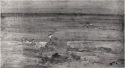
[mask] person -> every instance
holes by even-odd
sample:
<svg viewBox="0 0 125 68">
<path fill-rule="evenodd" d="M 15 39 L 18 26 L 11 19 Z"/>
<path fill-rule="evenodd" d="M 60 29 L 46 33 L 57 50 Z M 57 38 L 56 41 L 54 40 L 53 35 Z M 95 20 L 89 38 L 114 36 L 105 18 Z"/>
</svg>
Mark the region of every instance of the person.
<svg viewBox="0 0 125 68">
<path fill-rule="evenodd" d="M 23 36 L 22 41 L 22 42 L 26 42 L 26 40 Z"/>
<path fill-rule="evenodd" d="M 51 33 L 49 36 L 48 34 L 49 39 L 53 38 L 52 37 Z"/>
<path fill-rule="evenodd" d="M 30 46 L 31 44 L 31 46 L 35 46 L 36 44 L 34 39 L 32 39 L 31 42 Z"/>
<path fill-rule="evenodd" d="M 52 33 L 48 35 L 48 36 L 51 42 L 52 38 L 52 34 L 53 34 L 57 31 L 55 27 L 54 31 L 50 32 Z"/>
</svg>

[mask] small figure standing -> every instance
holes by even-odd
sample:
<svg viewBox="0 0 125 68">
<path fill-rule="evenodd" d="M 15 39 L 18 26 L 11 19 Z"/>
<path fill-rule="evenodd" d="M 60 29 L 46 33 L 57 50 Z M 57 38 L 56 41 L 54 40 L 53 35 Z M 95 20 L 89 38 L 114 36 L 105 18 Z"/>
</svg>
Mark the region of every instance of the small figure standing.
<svg viewBox="0 0 125 68">
<path fill-rule="evenodd" d="M 22 41 L 22 42 L 26 42 L 26 40 L 23 36 Z"/>
<path fill-rule="evenodd" d="M 49 36 L 48 34 L 49 39 L 52 40 L 52 34 L 50 34 Z"/>
<path fill-rule="evenodd" d="M 52 37 L 53 35 L 57 30 L 55 28 L 55 30 L 51 32 L 52 33 L 48 35 L 48 36 L 50 40 L 51 41 L 52 41 Z"/>
</svg>

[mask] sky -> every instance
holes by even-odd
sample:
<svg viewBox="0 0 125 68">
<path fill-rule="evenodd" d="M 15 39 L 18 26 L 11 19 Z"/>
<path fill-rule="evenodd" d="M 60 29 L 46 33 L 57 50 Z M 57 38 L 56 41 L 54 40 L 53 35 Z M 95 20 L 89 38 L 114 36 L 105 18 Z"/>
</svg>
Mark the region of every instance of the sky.
<svg viewBox="0 0 125 68">
<path fill-rule="evenodd" d="M 121 0 L 6 0 L 2 1 L 2 13 L 86 13 L 101 14 L 122 14 L 123 12 L 124 6 L 124 2 Z"/>
</svg>

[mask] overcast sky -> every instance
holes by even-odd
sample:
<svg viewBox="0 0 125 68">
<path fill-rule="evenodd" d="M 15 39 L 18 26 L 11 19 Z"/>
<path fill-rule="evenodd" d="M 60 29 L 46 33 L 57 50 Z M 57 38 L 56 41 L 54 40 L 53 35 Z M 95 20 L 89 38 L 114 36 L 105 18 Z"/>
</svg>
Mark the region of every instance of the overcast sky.
<svg viewBox="0 0 125 68">
<path fill-rule="evenodd" d="M 88 13 L 103 14 L 121 14 L 123 11 L 123 1 L 121 0 L 19 0 L 21 1 L 17 0 L 4 0 L 4 2 L 2 2 L 2 13 L 61 13 L 59 12 L 64 13 L 71 13 L 69 12 L 76 13 Z"/>
</svg>

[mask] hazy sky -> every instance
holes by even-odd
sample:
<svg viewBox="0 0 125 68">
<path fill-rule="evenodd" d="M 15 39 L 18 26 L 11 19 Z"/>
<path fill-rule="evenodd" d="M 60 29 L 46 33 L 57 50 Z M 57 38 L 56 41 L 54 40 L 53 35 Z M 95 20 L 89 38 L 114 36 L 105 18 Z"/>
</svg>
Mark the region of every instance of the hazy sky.
<svg viewBox="0 0 125 68">
<path fill-rule="evenodd" d="M 101 14 L 121 14 L 123 11 L 123 1 L 121 0 L 4 0 L 4 2 L 2 2 L 2 13 L 61 13 L 59 12 L 64 13 L 69 13 L 71 12 L 76 13 L 74 12 L 79 13 L 94 13 L 98 14 L 96 13 Z"/>
</svg>

